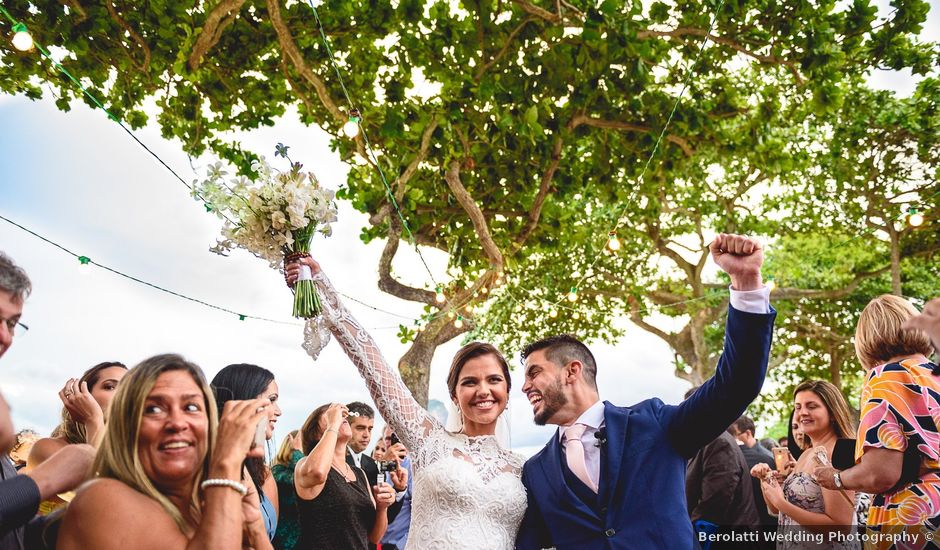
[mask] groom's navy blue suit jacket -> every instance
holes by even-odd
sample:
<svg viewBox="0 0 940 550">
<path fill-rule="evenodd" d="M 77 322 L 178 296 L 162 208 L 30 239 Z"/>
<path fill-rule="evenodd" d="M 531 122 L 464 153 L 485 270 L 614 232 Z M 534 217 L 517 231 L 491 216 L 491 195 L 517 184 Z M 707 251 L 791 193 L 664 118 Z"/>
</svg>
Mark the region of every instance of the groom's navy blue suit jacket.
<svg viewBox="0 0 940 550">
<path fill-rule="evenodd" d="M 554 547 L 559 550 L 612 549 L 690 549 L 698 547 L 688 513 L 685 492 L 686 460 L 729 427 L 759 393 L 765 377 L 775 314 L 752 314 L 729 308 L 724 347 L 715 375 L 688 399 L 677 406 L 664 404 L 660 399 L 650 399 L 629 407 L 618 407 L 606 402 L 604 410 L 606 441 L 601 448 L 601 468 L 598 493 L 595 498 L 567 469 L 557 433 L 540 452 L 526 462 L 522 479 L 528 494 L 528 508 L 517 539 L 517 549 L 524 550 Z"/>
</svg>

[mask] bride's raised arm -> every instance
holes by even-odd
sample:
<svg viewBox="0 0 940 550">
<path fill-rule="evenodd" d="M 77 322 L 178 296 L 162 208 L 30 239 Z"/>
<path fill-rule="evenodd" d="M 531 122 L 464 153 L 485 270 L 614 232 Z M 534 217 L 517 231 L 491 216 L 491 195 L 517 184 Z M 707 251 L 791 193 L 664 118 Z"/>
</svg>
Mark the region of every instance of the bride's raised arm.
<svg viewBox="0 0 940 550">
<path fill-rule="evenodd" d="M 300 258 L 299 263 L 308 266 L 313 274 L 313 281 L 319 292 L 322 308 L 321 316 L 308 320 L 305 329 L 305 348 L 314 358 L 329 338 L 324 332 L 328 330 L 339 342 L 366 382 L 370 393 L 380 413 L 411 452 L 417 453 L 429 432 L 439 422 L 417 403 L 403 381 L 398 370 L 389 365 L 371 336 L 344 306 L 329 280 L 312 257 Z M 299 271 L 298 264 L 290 264 L 286 271 L 289 284 L 295 282 Z"/>
</svg>

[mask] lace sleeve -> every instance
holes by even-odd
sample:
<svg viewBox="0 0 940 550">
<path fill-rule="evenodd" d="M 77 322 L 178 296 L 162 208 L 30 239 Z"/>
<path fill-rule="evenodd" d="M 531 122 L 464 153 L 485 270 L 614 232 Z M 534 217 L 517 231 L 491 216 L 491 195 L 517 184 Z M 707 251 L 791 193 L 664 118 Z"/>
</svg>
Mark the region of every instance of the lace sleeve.
<svg viewBox="0 0 940 550">
<path fill-rule="evenodd" d="M 307 320 L 304 347 L 314 360 L 328 341 L 330 332 L 334 335 L 366 382 L 369 391 L 380 413 L 411 452 L 418 452 L 429 432 L 439 424 L 428 412 L 419 405 L 403 382 L 399 372 L 388 364 L 371 336 L 343 305 L 328 278 L 322 272 L 312 277 L 321 297 L 322 313 L 319 317 Z"/>
</svg>

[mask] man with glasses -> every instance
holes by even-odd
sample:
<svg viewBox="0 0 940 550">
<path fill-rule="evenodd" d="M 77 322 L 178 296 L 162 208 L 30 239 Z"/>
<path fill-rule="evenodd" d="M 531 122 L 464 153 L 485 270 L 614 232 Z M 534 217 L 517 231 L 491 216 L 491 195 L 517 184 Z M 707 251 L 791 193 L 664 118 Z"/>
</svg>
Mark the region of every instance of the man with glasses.
<svg viewBox="0 0 940 550">
<path fill-rule="evenodd" d="M 0 394 L 0 482 L 0 550 L 21 550 L 25 548 L 25 539 L 32 535 L 38 536 L 43 526 L 42 521 L 32 521 L 38 509 L 40 502 L 60 493 L 70 491 L 87 479 L 94 456 L 94 448 L 88 445 L 68 445 L 26 475 L 18 475 L 12 462 L 7 455 L 14 442 L 15 434 L 8 405 Z M 31 292 L 31 283 L 25 271 L 19 267 L 4 253 L 0 251 L 0 358 L 11 348 L 15 335 L 27 329 L 19 322 L 25 300 Z"/>
</svg>

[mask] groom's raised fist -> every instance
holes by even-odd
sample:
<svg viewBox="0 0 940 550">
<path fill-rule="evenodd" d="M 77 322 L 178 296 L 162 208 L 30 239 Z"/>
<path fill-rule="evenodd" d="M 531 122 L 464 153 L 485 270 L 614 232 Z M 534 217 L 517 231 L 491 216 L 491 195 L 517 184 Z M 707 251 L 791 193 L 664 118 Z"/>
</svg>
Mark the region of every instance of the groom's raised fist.
<svg viewBox="0 0 940 550">
<path fill-rule="evenodd" d="M 763 262 L 763 250 L 761 245 L 757 240 L 744 236 L 721 233 L 716 237 L 709 247 L 713 260 L 731 277 L 732 289 L 741 291 L 754 290 L 762 287 L 761 273 L 760 269 Z"/>
</svg>

